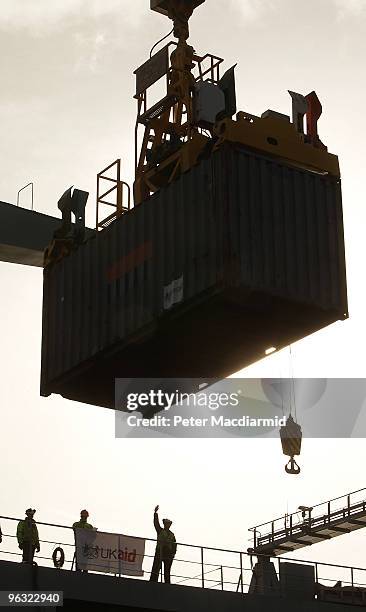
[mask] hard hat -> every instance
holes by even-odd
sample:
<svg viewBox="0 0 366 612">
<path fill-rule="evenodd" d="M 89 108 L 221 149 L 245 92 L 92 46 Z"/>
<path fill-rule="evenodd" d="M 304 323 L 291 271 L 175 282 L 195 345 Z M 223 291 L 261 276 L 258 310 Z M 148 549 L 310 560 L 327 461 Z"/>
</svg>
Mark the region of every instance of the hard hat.
<svg viewBox="0 0 366 612">
<path fill-rule="evenodd" d="M 25 511 L 26 514 L 30 513 L 34 514 L 36 511 L 35 509 L 29 508 Z"/>
</svg>

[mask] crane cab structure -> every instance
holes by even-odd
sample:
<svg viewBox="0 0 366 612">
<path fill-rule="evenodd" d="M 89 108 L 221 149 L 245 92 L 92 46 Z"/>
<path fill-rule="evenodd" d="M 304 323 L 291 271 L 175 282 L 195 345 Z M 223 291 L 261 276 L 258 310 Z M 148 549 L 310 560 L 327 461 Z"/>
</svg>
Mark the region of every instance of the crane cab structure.
<svg viewBox="0 0 366 612">
<path fill-rule="evenodd" d="M 269 109 L 258 116 L 237 109 L 234 67 L 223 68 L 223 60 L 213 54 L 198 54 L 188 43 L 190 18 L 195 10 L 205 10 L 204 1 L 151 0 L 151 9 L 173 21 L 175 39 L 164 46 L 135 71 L 137 108 L 135 161 L 134 204 L 124 198 L 120 162 L 115 163 L 116 173 L 106 192 L 98 190 L 97 204 L 105 203 L 105 195 L 117 194 L 113 213 L 101 221 L 97 214 L 96 235 L 51 249 L 45 262 L 41 394 L 58 393 L 69 399 L 114 408 L 114 378 L 223 378 L 264 357 L 269 350 L 281 348 L 336 321 L 348 318 L 340 172 L 337 156 L 329 152 L 317 132 L 322 106 L 315 92 L 305 95 L 290 91 L 288 115 Z M 150 96 L 152 86 L 160 80 L 164 85 L 162 96 L 155 100 Z"/>
</svg>

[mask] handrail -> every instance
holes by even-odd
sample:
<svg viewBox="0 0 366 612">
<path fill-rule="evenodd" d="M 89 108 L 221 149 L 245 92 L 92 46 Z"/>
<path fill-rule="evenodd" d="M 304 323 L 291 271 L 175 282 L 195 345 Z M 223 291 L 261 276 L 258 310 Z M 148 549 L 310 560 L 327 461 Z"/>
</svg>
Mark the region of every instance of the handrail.
<svg viewBox="0 0 366 612">
<path fill-rule="evenodd" d="M 312 511 L 319 507 L 326 504 L 331 504 L 331 503 L 350 496 L 364 491 L 366 496 L 366 488 L 361 488 L 361 489 L 348 493 L 329 500 L 324 501 L 312 506 Z M 264 522 L 253 527 L 249 528 L 249 531 L 254 531 L 252 530 L 257 529 L 260 527 L 265 526 L 274 522 L 285 519 L 285 515 L 276 518 L 269 521 Z M 292 514 L 287 514 L 288 517 L 293 516 L 299 513 L 299 509 L 295 512 L 290 513 Z"/>
<path fill-rule="evenodd" d="M 324 519 L 324 515 L 328 518 L 333 518 L 335 515 L 346 512 L 350 515 L 351 511 L 360 506 L 360 507 L 366 504 L 366 499 L 360 502 L 351 503 L 351 496 L 364 492 L 366 497 L 366 487 L 340 496 L 317 504 L 310 509 L 309 517 L 307 517 L 306 521 L 308 525 L 312 525 Z M 271 525 L 272 527 L 272 535 L 274 531 L 274 524 L 280 521 L 289 521 L 291 526 L 283 528 L 283 530 L 288 529 L 294 530 L 298 526 L 304 525 L 304 522 L 300 522 L 297 526 L 292 524 L 292 519 L 298 515 L 301 511 L 300 507 L 297 511 L 290 514 L 286 514 L 261 524 L 249 528 L 249 531 L 254 533 L 255 540 L 260 527 L 267 527 L 269 530 Z M 347 501 L 347 505 L 331 511 L 331 504 L 342 499 Z M 313 516 L 314 511 L 322 506 L 327 506 L 327 512 Z M 270 534 L 266 533 L 258 537 L 261 540 L 267 538 Z"/>
<path fill-rule="evenodd" d="M 34 183 L 32 182 L 30 182 L 23 187 L 17 192 L 17 208 L 19 205 L 19 199 L 20 193 L 28 187 L 31 186 L 31 210 L 33 210 L 34 202 Z"/>
<path fill-rule="evenodd" d="M 254 555 L 241 551 L 178 543 L 178 546 L 201 550 L 196 559 L 175 557 L 171 576 L 173 584 L 177 585 L 182 584 L 193 587 L 201 586 L 203 588 L 212 590 L 219 589 L 243 594 L 252 593 L 253 579 L 253 566 L 247 562 L 243 568 L 243 558 L 250 558 Z M 363 605 L 366 600 L 366 568 L 336 565 L 336 564 L 286 558 L 282 560 L 276 557 L 272 557 L 275 572 L 278 578 L 278 583 L 281 584 L 281 567 L 283 563 L 293 562 L 301 566 L 305 564 L 314 568 L 314 600 L 342 602 L 346 597 L 348 605 Z M 59 547 L 64 546 L 75 546 L 72 544 L 40 539 L 42 553 L 35 556 L 35 562 L 43 561 L 42 566 L 49 566 L 54 555 L 43 550 L 43 543 Z M 226 560 L 221 557 L 215 562 L 210 558 L 209 551 L 233 554 L 237 556 L 233 559 L 235 565 L 223 564 Z M 143 555 L 145 577 L 149 575 L 154 553 L 151 549 L 145 551 Z M 69 553 L 65 559 L 65 571 L 72 571 L 76 569 L 74 552 L 73 556 Z M 4 549 L 0 546 L 0 554 L 9 555 L 13 557 L 10 561 L 15 562 L 14 557 L 21 557 L 22 553 Z M 61 528 L 72 530 L 71 526 L 40 522 L 36 525 Z M 273 594 L 273 587 L 269 584 L 264 586 L 264 590 L 258 591 L 257 595 L 264 594 Z M 121 578 L 121 574 L 112 570 L 108 572 L 117 578 Z M 18 521 L 13 517 L 0 516 L 0 519 Z M 326 571 L 326 567 L 337 568 L 337 572 Z M 355 572 L 363 572 L 362 576 L 357 576 L 357 583 L 355 579 Z M 144 538 L 146 541 L 156 543 L 156 539 Z M 3 533 L 3 538 L 16 536 Z M 98 572 L 97 565 L 91 573 Z M 103 565 L 99 571 L 104 572 Z M 255 554 L 259 559 L 262 555 Z M 270 555 L 264 555 L 268 559 Z M 341 578 L 341 586 L 338 585 Z"/>
<path fill-rule="evenodd" d="M 345 517 L 344 508 L 332 512 L 327 515 L 320 515 L 304 521 L 286 528 L 282 528 L 282 529 L 272 533 L 266 533 L 258 537 L 257 541 L 263 544 L 263 542 L 270 538 L 268 541 L 274 543 L 289 533 L 292 535 L 303 532 L 304 527 L 315 529 L 319 527 L 323 527 L 327 525 L 331 519 L 334 521 L 340 520 Z M 352 517 L 361 510 L 365 511 L 366 502 L 359 502 L 359 503 L 349 506 L 347 516 Z M 326 518 L 328 522 L 324 522 Z"/>
<path fill-rule="evenodd" d="M 278 560 L 278 558 L 274 555 L 264 554 L 253 552 L 248 552 L 241 550 L 220 548 L 180 542 L 177 542 L 177 546 L 195 549 L 238 555 L 242 557 L 250 558 L 254 556 L 258 558 L 264 557 Z M 334 564 L 335 563 L 320 562 L 296 558 L 288 557 L 286 556 L 283 560 L 287 562 L 293 562 L 299 564 L 316 564 L 328 567 L 333 567 L 346 570 L 361 571 L 366 571 L 366 567 L 362 567 Z M 41 525 L 49 527 L 54 527 L 73 531 L 73 527 L 69 525 L 64 525 L 52 523 L 37 521 L 37 526 Z M 24 520 L 23 518 L 19 518 L 0 515 L 0 520 L 6 520 L 17 521 Z M 157 538 L 152 538 L 140 536 L 135 536 L 143 539 L 149 542 L 157 542 Z M 42 542 L 53 544 L 72 545 L 68 543 L 52 542 L 53 541 L 39 540 Z M 178 561 L 192 563 L 202 563 L 199 561 L 195 562 L 190 560 L 176 559 Z M 204 561 L 204 565 L 213 565 L 217 566 L 218 565 Z M 233 569 L 240 569 L 235 566 L 224 566 Z M 15 537 L 10 535 L 6 536 L 3 532 L 3 537 Z"/>
</svg>

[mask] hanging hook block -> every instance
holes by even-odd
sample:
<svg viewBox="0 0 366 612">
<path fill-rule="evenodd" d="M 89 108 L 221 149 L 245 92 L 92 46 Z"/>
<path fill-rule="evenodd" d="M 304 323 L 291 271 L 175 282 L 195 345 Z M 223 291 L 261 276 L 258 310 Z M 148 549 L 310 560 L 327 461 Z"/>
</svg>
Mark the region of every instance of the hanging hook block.
<svg viewBox="0 0 366 612">
<path fill-rule="evenodd" d="M 283 453 L 288 456 L 292 457 L 296 455 L 299 455 L 301 451 L 302 433 L 301 427 L 293 419 L 292 415 L 289 415 L 286 422 L 286 425 L 280 428 L 280 435 Z"/>
</svg>

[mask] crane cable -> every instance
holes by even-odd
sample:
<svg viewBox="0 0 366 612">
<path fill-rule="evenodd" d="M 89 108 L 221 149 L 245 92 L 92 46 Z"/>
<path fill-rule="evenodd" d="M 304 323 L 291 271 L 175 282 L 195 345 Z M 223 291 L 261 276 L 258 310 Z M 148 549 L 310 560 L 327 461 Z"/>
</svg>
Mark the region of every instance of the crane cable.
<svg viewBox="0 0 366 612">
<path fill-rule="evenodd" d="M 285 416 L 284 403 L 283 383 L 282 370 L 281 366 L 281 362 L 279 359 L 279 373 L 280 379 L 279 377 L 280 383 L 280 387 L 281 405 L 282 415 Z"/>
<path fill-rule="evenodd" d="M 173 33 L 174 29 L 174 27 L 173 27 L 170 32 L 154 44 L 155 45 L 151 48 L 150 55 L 150 59 L 151 59 L 153 51 L 156 47 Z"/>
<path fill-rule="evenodd" d="M 290 365 L 290 375 L 291 379 L 290 388 L 290 415 L 292 411 L 292 400 L 293 398 L 293 403 L 295 419 L 296 423 L 297 421 L 296 398 L 294 374 L 292 350 L 291 345 L 289 345 Z"/>
</svg>

